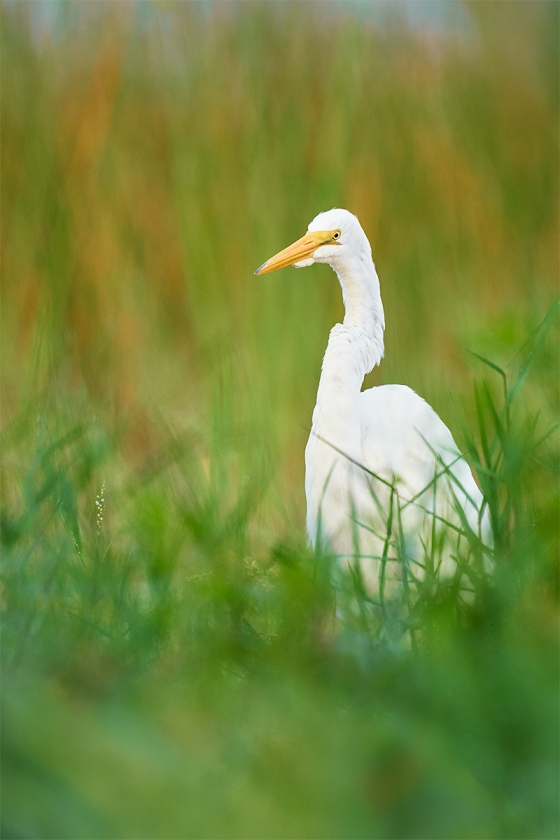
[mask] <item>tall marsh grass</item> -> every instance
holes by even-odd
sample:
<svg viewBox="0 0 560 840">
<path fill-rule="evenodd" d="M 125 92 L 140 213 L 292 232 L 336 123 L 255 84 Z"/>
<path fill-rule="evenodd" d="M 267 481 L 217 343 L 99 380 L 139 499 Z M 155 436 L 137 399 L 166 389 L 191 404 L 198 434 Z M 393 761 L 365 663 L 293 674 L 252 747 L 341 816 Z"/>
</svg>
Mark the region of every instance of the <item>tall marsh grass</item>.
<svg viewBox="0 0 560 840">
<path fill-rule="evenodd" d="M 558 175 L 558 8 L 551 2 L 464 3 L 467 28 L 446 34 L 410 29 L 395 18 L 381 26 L 355 5 L 259 3 L 66 3 L 45 19 L 24 0 L 1 7 L 2 388 L 3 836 L 7 838 L 366 837 L 393 838 L 553 838 L 558 834 L 558 516 L 557 381 Z M 405 612 L 388 605 L 380 617 L 354 582 L 305 545 L 303 455 L 328 329 L 342 314 L 339 286 L 327 268 L 255 279 L 252 272 L 264 259 L 303 233 L 313 215 L 333 205 L 355 211 L 372 242 L 387 316 L 386 359 L 365 383 L 406 382 L 431 402 L 469 456 L 489 505 L 496 547 L 493 574 L 466 606 L 452 587 L 429 590 Z"/>
</svg>

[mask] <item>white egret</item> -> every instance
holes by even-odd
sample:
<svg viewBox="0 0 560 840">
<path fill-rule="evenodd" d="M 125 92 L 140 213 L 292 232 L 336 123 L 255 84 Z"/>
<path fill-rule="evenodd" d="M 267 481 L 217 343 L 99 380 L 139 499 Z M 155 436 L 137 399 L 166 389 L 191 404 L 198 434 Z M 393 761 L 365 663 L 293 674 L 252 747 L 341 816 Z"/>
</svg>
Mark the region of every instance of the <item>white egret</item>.
<svg viewBox="0 0 560 840">
<path fill-rule="evenodd" d="M 368 590 L 378 592 L 382 573 L 384 589 L 392 580 L 402 580 L 402 558 L 406 557 L 412 578 L 424 576 L 426 563 L 433 563 L 436 575 L 454 575 L 458 543 L 469 529 L 483 537 L 489 534 L 488 513 L 480 491 L 448 428 L 431 407 L 407 385 L 386 385 L 362 391 L 363 378 L 383 357 L 384 312 L 370 244 L 357 218 L 345 209 L 335 209 L 319 214 L 310 224 L 306 235 L 262 264 L 255 274 L 263 274 L 286 266 L 305 267 L 317 262 L 329 264 L 337 274 L 341 286 L 345 310 L 343 322 L 332 327 L 323 361 L 310 437 L 305 452 L 306 471 L 307 531 L 313 546 L 320 542 L 349 562 L 357 558 Z M 442 550 L 442 533 L 451 538 L 452 547 Z M 400 562 L 386 563 L 399 556 Z"/>
</svg>

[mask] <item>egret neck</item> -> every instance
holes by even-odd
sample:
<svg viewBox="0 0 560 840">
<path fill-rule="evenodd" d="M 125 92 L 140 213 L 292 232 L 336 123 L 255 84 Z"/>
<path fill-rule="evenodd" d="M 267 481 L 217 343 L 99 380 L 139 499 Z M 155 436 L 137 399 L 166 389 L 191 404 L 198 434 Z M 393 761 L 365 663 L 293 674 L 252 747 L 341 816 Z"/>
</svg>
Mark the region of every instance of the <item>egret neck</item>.
<svg viewBox="0 0 560 840">
<path fill-rule="evenodd" d="M 360 441 L 358 400 L 365 374 L 380 362 L 383 354 L 384 313 L 380 293 L 379 281 L 371 255 L 362 248 L 358 254 L 345 254 L 331 263 L 337 275 L 342 289 L 345 312 L 343 323 L 335 325 L 331 330 L 326 351 L 324 355 L 316 405 L 313 415 L 313 433 L 351 457 L 359 455 Z"/>
</svg>

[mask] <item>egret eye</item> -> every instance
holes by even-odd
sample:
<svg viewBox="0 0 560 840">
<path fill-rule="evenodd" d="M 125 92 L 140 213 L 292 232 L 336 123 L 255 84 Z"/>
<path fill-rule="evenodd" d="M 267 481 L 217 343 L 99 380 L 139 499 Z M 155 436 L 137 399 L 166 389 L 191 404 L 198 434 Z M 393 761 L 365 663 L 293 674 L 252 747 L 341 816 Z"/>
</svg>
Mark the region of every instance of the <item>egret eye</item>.
<svg viewBox="0 0 560 840">
<path fill-rule="evenodd" d="M 338 230 L 334 232 L 333 237 L 334 240 L 338 240 L 340 238 L 341 234 L 342 233 Z"/>
</svg>

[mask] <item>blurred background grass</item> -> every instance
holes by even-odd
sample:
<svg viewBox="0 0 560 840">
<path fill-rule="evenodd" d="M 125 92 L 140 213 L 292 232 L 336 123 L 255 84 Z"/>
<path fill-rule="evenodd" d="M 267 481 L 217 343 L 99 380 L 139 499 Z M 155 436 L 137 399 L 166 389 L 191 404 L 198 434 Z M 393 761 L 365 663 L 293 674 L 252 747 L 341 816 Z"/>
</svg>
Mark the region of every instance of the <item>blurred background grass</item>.
<svg viewBox="0 0 560 840">
<path fill-rule="evenodd" d="M 516 406 L 515 477 L 523 508 L 517 543 L 500 568 L 493 602 L 464 622 L 446 602 L 426 614 L 422 650 L 373 639 L 351 623 L 334 633 L 328 568 L 309 555 L 304 544 L 303 456 L 328 329 L 343 315 L 338 284 L 328 267 L 255 279 L 254 268 L 301 234 L 317 212 L 339 205 L 356 213 L 371 240 L 386 311 L 386 359 L 365 383 L 406 382 L 430 402 L 464 444 L 463 428 L 477 429 L 471 379 L 490 373 L 466 351 L 489 357 L 513 377 L 535 347 L 534 334 L 555 300 L 558 277 L 558 4 L 543 2 L 422 4 L 445 12 L 444 28 L 406 17 L 411 4 L 237 3 L 52 3 L 48 8 L 20 1 L 3 3 L 1 30 L 2 316 L 2 507 L 5 717 L 3 830 L 6 837 L 199 837 L 204 836 L 553 837 L 557 831 L 556 581 L 558 457 L 555 436 L 532 448 L 558 418 L 557 322 L 540 343 Z"/>
</svg>

